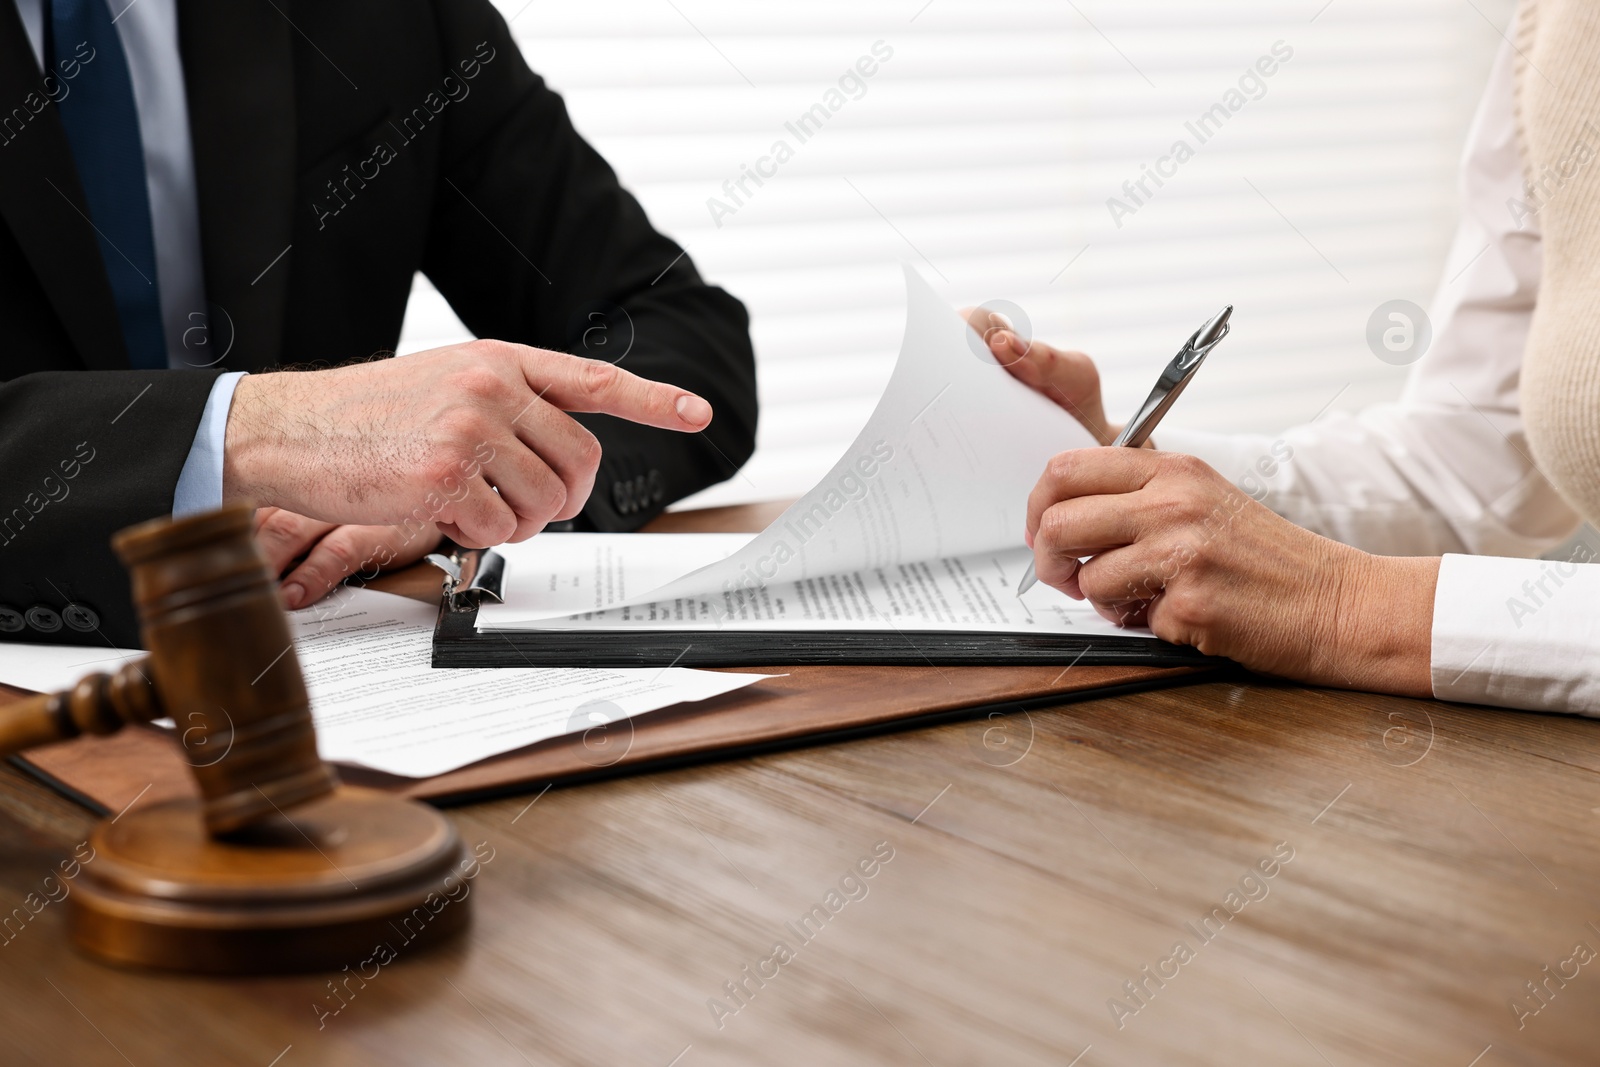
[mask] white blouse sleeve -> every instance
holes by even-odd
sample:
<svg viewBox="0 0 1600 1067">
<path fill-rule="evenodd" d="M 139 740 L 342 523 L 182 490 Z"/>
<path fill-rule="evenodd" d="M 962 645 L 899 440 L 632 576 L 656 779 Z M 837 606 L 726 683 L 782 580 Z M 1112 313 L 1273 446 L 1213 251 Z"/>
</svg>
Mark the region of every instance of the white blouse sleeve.
<svg viewBox="0 0 1600 1067">
<path fill-rule="evenodd" d="M 1540 280 L 1541 254 L 1538 221 L 1527 212 L 1513 111 L 1510 46 L 1499 55 L 1471 131 L 1462 172 L 1464 212 L 1451 255 L 1457 274 L 1442 283 L 1431 310 L 1434 345 L 1414 367 L 1400 402 L 1369 408 L 1357 415 L 1333 414 L 1275 437 L 1263 435 L 1218 435 L 1161 429 L 1157 446 L 1198 455 L 1280 514 L 1307 528 L 1378 554 L 1442 555 L 1432 622 L 1431 669 L 1433 693 L 1440 699 L 1526 709 L 1600 715 L 1600 564 L 1583 544 L 1569 560 L 1527 559 L 1560 543 L 1578 527 L 1579 518 L 1533 465 L 1519 411 L 1518 386 L 1522 354 Z"/>
<path fill-rule="evenodd" d="M 1581 546 L 1571 560 L 1534 560 L 1447 555 L 1442 560 L 1434 606 L 1431 671 L 1434 696 L 1443 699 L 1533 710 L 1571 712 L 1600 717 L 1600 564 L 1585 563 L 1593 555 Z"/>
<path fill-rule="evenodd" d="M 1467 265 L 1441 284 L 1431 310 L 1434 342 L 1414 368 L 1399 402 L 1372 406 L 1356 415 L 1334 412 L 1278 435 L 1224 435 L 1163 428 L 1155 434 L 1157 447 L 1198 455 L 1262 502 L 1297 524 L 1367 551 L 1393 555 L 1436 555 L 1451 552 L 1533 557 L 1564 541 L 1580 524 L 1577 516 L 1533 466 L 1519 415 L 1518 383 L 1521 357 L 1539 282 L 1541 259 L 1537 220 L 1514 208 L 1524 197 L 1513 111 L 1511 49 L 1505 46 L 1498 57 L 1470 133 L 1462 171 L 1464 211 L 1449 262 Z"/>
</svg>

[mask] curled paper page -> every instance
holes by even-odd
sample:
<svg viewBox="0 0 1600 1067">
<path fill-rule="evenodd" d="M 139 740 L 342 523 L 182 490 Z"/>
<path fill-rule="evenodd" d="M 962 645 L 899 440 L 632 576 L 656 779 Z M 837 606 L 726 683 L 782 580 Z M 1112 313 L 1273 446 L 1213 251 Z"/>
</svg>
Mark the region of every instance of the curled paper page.
<svg viewBox="0 0 1600 1067">
<path fill-rule="evenodd" d="M 956 557 L 1028 554 L 1022 543 L 1027 497 L 1049 458 L 1062 450 L 1097 444 L 1073 416 L 1012 377 L 968 326 L 910 266 L 906 266 L 907 316 L 900 354 L 886 390 L 863 430 L 825 477 L 765 530 L 723 556 L 722 545 L 698 548 L 722 557 L 680 565 L 676 577 L 652 588 L 637 579 L 625 590 L 619 583 L 583 604 L 585 611 L 685 600 L 731 600 L 730 614 L 737 614 L 758 591 L 827 576 L 842 576 Z M 512 628 L 519 623 L 574 613 L 572 605 L 522 583 L 517 558 L 544 550 L 529 542 L 502 548 L 509 560 L 506 605 L 484 605 L 478 618 L 479 629 Z M 649 571 L 661 576 L 668 563 Z"/>
</svg>

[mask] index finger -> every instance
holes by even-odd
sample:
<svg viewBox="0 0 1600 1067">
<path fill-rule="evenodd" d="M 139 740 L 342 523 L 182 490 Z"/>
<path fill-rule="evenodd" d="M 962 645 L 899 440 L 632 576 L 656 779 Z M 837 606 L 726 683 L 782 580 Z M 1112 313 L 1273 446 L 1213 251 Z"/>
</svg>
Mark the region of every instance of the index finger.
<svg viewBox="0 0 1600 1067">
<path fill-rule="evenodd" d="M 1151 450 L 1119 447 L 1098 447 L 1071 450 L 1057 454 L 1047 464 L 1044 472 L 1029 495 L 1026 524 L 1027 533 L 1030 538 L 1037 533 L 1042 515 L 1054 504 L 1084 496 L 1118 495 L 1134 492 L 1144 487 L 1160 470 L 1163 454 Z"/>
<path fill-rule="evenodd" d="M 525 380 L 537 395 L 564 411 L 608 414 L 646 425 L 691 433 L 705 428 L 713 418 L 709 403 L 694 393 L 677 386 L 645 379 L 604 361 L 524 347 L 519 353 Z"/>
</svg>

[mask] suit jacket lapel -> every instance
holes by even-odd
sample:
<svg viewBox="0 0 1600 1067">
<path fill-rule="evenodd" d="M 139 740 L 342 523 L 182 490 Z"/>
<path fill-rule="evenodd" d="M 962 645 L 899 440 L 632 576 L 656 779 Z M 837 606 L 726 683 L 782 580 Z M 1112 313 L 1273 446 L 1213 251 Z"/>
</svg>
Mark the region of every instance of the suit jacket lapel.
<svg viewBox="0 0 1600 1067">
<path fill-rule="evenodd" d="M 230 322 L 232 346 L 223 366 L 251 370 L 289 360 L 281 351 L 288 286 L 295 169 L 295 109 L 291 25 L 269 0 L 178 0 L 180 48 L 183 57 L 197 187 L 205 286 L 212 309 L 213 335 Z"/>
<path fill-rule="evenodd" d="M 0 137 L 0 212 L 27 257 L 52 306 L 83 361 L 91 369 L 125 369 L 130 365 L 113 297 L 65 133 L 57 111 L 45 93 L 38 66 L 14 2 L 0 2 L 0 97 L 8 123 Z M 30 117 L 19 128 L 16 109 Z"/>
</svg>

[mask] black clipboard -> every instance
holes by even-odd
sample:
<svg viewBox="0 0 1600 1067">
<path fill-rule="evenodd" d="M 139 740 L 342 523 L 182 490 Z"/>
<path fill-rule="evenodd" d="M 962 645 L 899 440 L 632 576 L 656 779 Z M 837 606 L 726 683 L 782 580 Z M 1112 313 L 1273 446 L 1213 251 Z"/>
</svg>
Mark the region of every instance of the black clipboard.
<svg viewBox="0 0 1600 1067">
<path fill-rule="evenodd" d="M 446 574 L 432 642 L 432 666 L 442 668 L 522 667 L 742 667 L 782 665 L 942 666 L 987 666 L 1052 665 L 1175 667 L 1217 666 L 1228 662 L 1187 647 L 1141 637 L 967 633 L 943 631 L 754 631 L 728 627 L 713 630 L 477 631 L 477 612 L 484 600 L 502 601 L 505 560 L 492 550 L 458 549 L 451 554 L 427 557 Z"/>
</svg>

